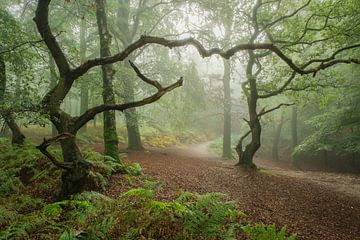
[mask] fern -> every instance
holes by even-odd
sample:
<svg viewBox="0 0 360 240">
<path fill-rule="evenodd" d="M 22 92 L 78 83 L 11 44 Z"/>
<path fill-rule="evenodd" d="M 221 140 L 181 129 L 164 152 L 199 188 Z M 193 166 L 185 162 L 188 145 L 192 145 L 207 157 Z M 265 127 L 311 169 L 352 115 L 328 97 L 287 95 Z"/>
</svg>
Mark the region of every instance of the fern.
<svg viewBox="0 0 360 240">
<path fill-rule="evenodd" d="M 296 234 L 292 234 L 291 236 L 287 237 L 286 234 L 286 227 L 281 228 L 279 232 L 277 232 L 275 224 L 271 225 L 257 224 L 253 226 L 252 225 L 248 225 L 241 227 L 242 231 L 251 239 L 249 240 L 296 240 Z"/>
<path fill-rule="evenodd" d="M 135 197 L 141 199 L 150 199 L 154 197 L 154 191 L 147 189 L 139 188 L 135 188 L 137 189 L 132 189 L 122 194 L 123 197 Z"/>
<path fill-rule="evenodd" d="M 200 195 L 196 196 L 196 201 L 194 201 L 194 195 L 183 195 L 180 199 L 183 203 L 189 209 L 184 216 L 184 230 L 192 235 L 199 236 L 203 236 L 213 238 L 221 237 L 225 235 L 230 235 L 233 233 L 236 226 L 236 220 L 244 214 L 238 211 L 237 211 L 234 203 L 225 201 L 225 195 L 218 193 L 208 193 L 210 194 Z M 186 198 L 188 201 L 186 202 Z"/>
<path fill-rule="evenodd" d="M 60 235 L 59 240 L 78 240 L 77 236 L 76 235 L 76 231 L 73 229 L 67 229 Z"/>
</svg>

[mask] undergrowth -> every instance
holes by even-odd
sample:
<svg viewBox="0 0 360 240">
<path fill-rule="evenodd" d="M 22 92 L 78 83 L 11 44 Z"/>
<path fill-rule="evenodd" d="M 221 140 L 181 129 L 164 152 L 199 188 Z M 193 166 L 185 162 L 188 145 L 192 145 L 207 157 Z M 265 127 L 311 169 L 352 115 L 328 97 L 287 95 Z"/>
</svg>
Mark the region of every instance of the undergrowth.
<svg viewBox="0 0 360 240">
<path fill-rule="evenodd" d="M 30 144 L 20 148 L 12 148 L 7 141 L 1 139 L 0 146 L 1 179 L 0 186 L 0 240 L 17 239 L 56 239 L 65 240 L 136 239 L 239 239 L 262 240 L 293 240 L 296 236 L 286 237 L 285 227 L 278 232 L 274 225 L 255 225 L 244 223 L 244 213 L 238 210 L 237 206 L 224 195 L 219 193 L 211 193 L 200 195 L 188 192 L 184 192 L 177 198 L 171 201 L 161 201 L 156 198 L 156 193 L 161 187 L 161 183 L 151 181 L 144 177 L 140 165 L 136 164 L 128 166 L 95 152 L 83 151 L 85 157 L 91 164 L 91 174 L 97 175 L 99 190 L 105 189 L 107 180 L 116 172 L 122 172 L 129 181 L 143 181 L 142 188 L 133 188 L 112 198 L 95 191 L 89 191 L 74 195 L 69 200 L 55 201 L 49 197 L 50 193 L 59 188 L 60 171 L 55 168 Z M 59 157 L 60 153 L 55 149 L 51 149 L 53 153 Z"/>
</svg>

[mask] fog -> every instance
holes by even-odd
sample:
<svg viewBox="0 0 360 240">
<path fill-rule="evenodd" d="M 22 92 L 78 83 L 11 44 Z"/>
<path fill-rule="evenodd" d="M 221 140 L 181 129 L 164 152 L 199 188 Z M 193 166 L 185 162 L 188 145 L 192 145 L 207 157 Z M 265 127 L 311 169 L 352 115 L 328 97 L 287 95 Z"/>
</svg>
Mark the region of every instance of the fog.
<svg viewBox="0 0 360 240">
<path fill-rule="evenodd" d="M 249 239 L 253 240 L 282 239 L 355 239 L 360 233 L 360 124 L 359 63 L 360 6 L 358 0 L 228 0 L 224 1 L 204 0 L 1 0 L 0 8 L 0 204 L 0 239 Z"/>
</svg>

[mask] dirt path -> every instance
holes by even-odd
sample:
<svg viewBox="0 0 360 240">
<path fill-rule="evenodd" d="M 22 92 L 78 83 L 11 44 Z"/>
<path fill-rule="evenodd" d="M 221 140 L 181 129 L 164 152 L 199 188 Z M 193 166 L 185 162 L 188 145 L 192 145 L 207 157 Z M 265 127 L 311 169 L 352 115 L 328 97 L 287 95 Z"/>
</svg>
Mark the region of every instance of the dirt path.
<svg viewBox="0 0 360 240">
<path fill-rule="evenodd" d="M 215 156 L 207 152 L 207 144 L 199 146 L 194 146 L 187 148 L 152 149 L 151 151 L 129 153 L 126 162 L 139 162 L 146 173 L 153 176 L 164 184 L 159 193 L 159 199 L 171 199 L 177 196 L 180 191 L 191 191 L 200 193 L 211 192 L 223 192 L 235 200 L 248 216 L 249 219 L 257 222 L 274 223 L 280 226 L 287 225 L 291 231 L 298 231 L 298 239 L 325 240 L 353 240 L 360 239 L 360 199 L 352 194 L 343 194 L 326 185 L 318 182 L 324 182 L 320 174 L 317 180 L 306 174 L 300 174 L 295 171 L 288 173 L 283 170 L 274 168 L 257 172 L 250 171 L 233 167 L 230 162 L 222 163 Z M 111 193 L 116 195 L 116 179 Z M 345 186 L 350 183 L 344 182 Z"/>
</svg>

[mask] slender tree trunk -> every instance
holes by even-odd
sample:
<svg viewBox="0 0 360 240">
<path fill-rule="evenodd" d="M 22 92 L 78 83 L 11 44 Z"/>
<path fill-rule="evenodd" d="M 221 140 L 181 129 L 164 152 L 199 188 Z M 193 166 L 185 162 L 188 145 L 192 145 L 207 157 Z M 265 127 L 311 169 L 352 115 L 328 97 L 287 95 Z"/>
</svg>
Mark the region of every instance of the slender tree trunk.
<svg viewBox="0 0 360 240">
<path fill-rule="evenodd" d="M 258 113 L 257 115 L 257 104 L 258 96 L 257 89 L 256 78 L 253 74 L 253 70 L 255 63 L 255 56 L 253 52 L 249 50 L 249 60 L 247 66 L 246 72 L 249 85 L 250 91 L 246 93 L 247 97 L 249 116 L 250 120 L 249 118 L 248 124 L 250 128 L 251 132 L 251 142 L 246 146 L 244 152 L 242 149 L 242 141 L 239 141 L 238 146 L 236 147 L 239 157 L 239 161 L 237 165 L 241 165 L 252 168 L 256 168 L 256 166 L 253 162 L 254 155 L 261 146 L 261 126 Z"/>
<path fill-rule="evenodd" d="M 126 126 L 127 130 L 128 144 L 128 149 L 131 150 L 142 150 L 144 149 L 142 145 L 139 127 L 138 120 L 136 109 L 135 108 L 133 109 L 129 109 L 124 111 L 125 113 Z"/>
<path fill-rule="evenodd" d="M 56 86 L 57 82 L 57 76 L 55 68 L 56 68 L 55 65 L 54 60 L 50 53 L 49 54 L 49 60 L 50 78 L 50 89 L 52 89 Z M 52 137 L 55 137 L 58 133 L 54 124 L 51 123 L 52 134 L 51 132 Z"/>
<path fill-rule="evenodd" d="M 130 44 L 131 44 L 133 40 L 133 36 L 132 32 L 136 32 L 138 25 L 133 23 L 133 27 L 130 31 L 130 21 L 134 20 L 130 18 L 130 0 L 118 0 L 118 4 L 117 23 L 119 29 L 122 35 L 116 36 L 116 37 L 121 39 L 125 47 Z M 125 118 L 127 131 L 128 147 L 129 150 L 142 150 L 144 149 L 142 145 L 137 110 L 134 108 L 125 110 Z M 135 97 L 134 91 L 135 87 L 133 83 L 135 80 L 126 75 L 122 76 L 124 85 L 123 93 L 125 102 L 130 102 L 134 101 Z M 126 61 L 124 65 L 127 68 L 131 69 L 130 64 Z M 133 62 L 136 60 L 133 55 L 128 58 Z"/>
<path fill-rule="evenodd" d="M 294 105 L 292 108 L 291 126 L 292 145 L 293 152 L 296 147 L 297 147 L 298 143 L 298 119 L 297 115 L 298 109 L 297 111 L 297 106 Z M 296 155 L 292 155 L 291 162 L 293 166 L 298 166 L 298 158 Z"/>
<path fill-rule="evenodd" d="M 15 121 L 13 115 L 9 112 L 4 112 L 3 111 L 2 116 L 4 118 L 5 122 L 11 131 L 12 135 L 12 144 L 15 145 L 23 145 L 25 137 L 22 133 L 19 127 Z M 7 81 L 6 74 L 6 67 L 3 55 L 0 54 L 0 103 L 4 102 L 5 93 Z"/>
<path fill-rule="evenodd" d="M 80 89 L 80 114 L 82 114 L 86 111 L 88 110 L 89 104 L 89 92 L 88 83 L 84 80 L 86 79 L 82 79 Z M 86 42 L 86 23 L 84 17 L 81 19 L 80 28 L 80 59 L 81 63 L 85 62 L 86 58 L 86 47 L 87 49 Z M 80 129 L 79 133 L 81 134 L 85 134 L 87 130 L 87 124 L 86 124 Z"/>
<path fill-rule="evenodd" d="M 137 112 L 135 108 L 131 108 L 124 111 L 125 113 L 125 118 L 127 131 L 128 141 L 128 149 L 131 150 L 142 150 L 144 149 L 142 145 L 139 127 L 138 121 L 138 117 Z M 125 102 L 132 102 L 135 100 L 134 93 L 134 79 L 128 78 L 130 77 L 125 76 L 124 80 L 124 96 Z M 131 66 L 127 63 L 125 65 L 128 69 Z M 134 60 L 133 58 L 132 61 Z"/>
<path fill-rule="evenodd" d="M 277 126 L 276 128 L 274 137 L 273 142 L 272 154 L 272 158 L 274 161 L 278 161 L 279 159 L 279 155 L 278 150 L 281 137 L 281 133 L 284 121 L 284 118 L 282 113 L 280 121 Z"/>
<path fill-rule="evenodd" d="M 223 60 L 224 66 L 223 86 L 224 92 L 224 119 L 223 140 L 223 150 L 222 157 L 225 159 L 231 159 L 232 157 L 231 142 L 231 101 L 230 80 L 230 72 L 231 74 L 230 65 L 230 61 L 225 59 Z"/>
<path fill-rule="evenodd" d="M 118 138 L 116 130 L 116 124 L 115 111 L 108 111 L 104 113 L 104 124 L 103 129 L 105 150 L 105 154 L 119 160 L 118 142 Z M 100 40 L 100 57 L 106 57 L 111 55 L 110 48 L 111 41 L 111 37 L 108 30 L 107 22 L 107 18 L 105 10 L 105 0 L 96 0 L 96 12 L 97 22 Z M 115 99 L 113 87 L 113 83 L 114 71 L 111 64 L 102 66 L 103 86 L 103 100 L 104 104 L 115 104 Z"/>
<path fill-rule="evenodd" d="M 15 121 L 11 114 L 7 116 L 4 116 L 6 124 L 7 124 L 11 131 L 12 135 L 12 144 L 15 145 L 23 145 L 24 143 L 25 137 L 22 133 L 18 125 Z"/>
</svg>

